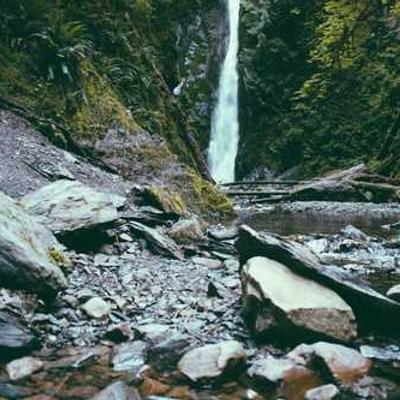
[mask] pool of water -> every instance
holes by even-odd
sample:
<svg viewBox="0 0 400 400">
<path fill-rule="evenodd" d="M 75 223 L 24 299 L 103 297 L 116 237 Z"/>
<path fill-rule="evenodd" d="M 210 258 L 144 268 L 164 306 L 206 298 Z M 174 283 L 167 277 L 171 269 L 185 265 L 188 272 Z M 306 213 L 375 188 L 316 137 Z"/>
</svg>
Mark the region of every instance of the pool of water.
<svg viewBox="0 0 400 400">
<path fill-rule="evenodd" d="M 358 205 L 352 208 L 349 204 L 337 205 L 333 207 L 327 203 L 325 208 L 321 204 L 314 208 L 308 204 L 304 204 L 302 209 L 301 205 L 284 207 L 279 206 L 269 210 L 253 211 L 252 212 L 246 211 L 241 212 L 238 222 L 240 224 L 246 224 L 256 230 L 265 230 L 285 236 L 301 234 L 305 235 L 320 234 L 335 234 L 345 227 L 350 224 L 370 235 L 375 236 L 387 237 L 394 234 L 387 229 L 383 228 L 384 225 L 392 224 L 400 220 L 400 206 L 387 208 L 366 204 L 363 212 L 362 206 Z"/>
</svg>

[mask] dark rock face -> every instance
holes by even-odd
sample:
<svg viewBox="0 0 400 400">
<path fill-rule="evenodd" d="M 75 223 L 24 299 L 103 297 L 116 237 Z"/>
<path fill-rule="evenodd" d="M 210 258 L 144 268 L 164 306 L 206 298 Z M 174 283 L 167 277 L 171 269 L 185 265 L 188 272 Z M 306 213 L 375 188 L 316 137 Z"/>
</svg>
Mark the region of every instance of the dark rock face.
<svg viewBox="0 0 400 400">
<path fill-rule="evenodd" d="M 31 331 L 13 316 L 4 312 L 0 312 L 0 359 L 5 359 L 20 356 L 28 353 L 38 345 L 38 341 Z"/>
<path fill-rule="evenodd" d="M 63 254 L 63 249 L 51 232 L 43 226 L 33 217 L 29 215 L 10 198 L 0 192 L 0 284 L 4 287 L 26 290 L 30 292 L 36 293 L 45 298 L 54 296 L 60 290 L 66 287 L 66 280 L 61 270 L 57 264 L 68 264 L 68 260 Z"/>
</svg>

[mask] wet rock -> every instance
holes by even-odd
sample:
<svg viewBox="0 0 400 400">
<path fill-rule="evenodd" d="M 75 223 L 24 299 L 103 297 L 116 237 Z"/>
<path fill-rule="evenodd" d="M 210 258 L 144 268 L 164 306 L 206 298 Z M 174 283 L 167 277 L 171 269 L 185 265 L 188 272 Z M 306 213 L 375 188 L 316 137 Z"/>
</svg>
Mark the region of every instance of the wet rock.
<svg viewBox="0 0 400 400">
<path fill-rule="evenodd" d="M 192 260 L 195 264 L 204 266 L 210 269 L 218 269 L 222 267 L 222 262 L 219 260 L 207 258 L 199 257 L 193 257 Z"/>
<path fill-rule="evenodd" d="M 304 246 L 299 243 L 274 235 L 259 233 L 246 226 L 242 226 L 237 244 L 242 266 L 251 258 L 257 256 L 263 256 L 284 264 L 295 273 L 313 280 L 333 290 L 351 307 L 355 314 L 358 322 L 361 322 L 364 326 L 383 331 L 400 332 L 400 304 L 382 295 L 354 277 L 355 276 L 337 267 L 324 264 L 317 256 Z"/>
<path fill-rule="evenodd" d="M 180 244 L 188 244 L 193 242 L 202 240 L 203 236 L 203 230 L 201 224 L 198 219 L 193 218 L 191 219 L 184 219 L 179 221 L 174 225 L 171 228 L 168 232 L 169 236 L 173 239 Z"/>
<path fill-rule="evenodd" d="M 398 302 L 400 302 L 400 284 L 392 287 L 388 290 L 386 294 L 387 296 L 388 297 Z"/>
<path fill-rule="evenodd" d="M 53 297 L 57 292 L 66 287 L 66 280 L 61 270 L 57 264 L 68 264 L 67 259 L 64 255 L 62 247 L 50 231 L 38 223 L 36 219 L 30 216 L 9 197 L 0 192 L 0 285 L 13 289 L 21 289 L 38 294 L 44 298 Z"/>
<path fill-rule="evenodd" d="M 207 345 L 190 351 L 184 355 L 178 364 L 179 371 L 191 380 L 195 382 L 199 380 L 215 378 L 221 377 L 222 374 L 227 373 L 244 363 L 246 357 L 243 346 L 239 342 L 233 341 L 228 341 L 217 344 Z"/>
<path fill-rule="evenodd" d="M 94 297 L 86 302 L 82 307 L 85 312 L 92 318 L 101 319 L 106 317 L 110 314 L 111 310 L 111 306 L 105 301 L 102 298 L 98 297 Z"/>
<path fill-rule="evenodd" d="M 242 270 L 243 295 L 245 312 L 249 318 L 252 329 L 258 334 L 269 334 L 274 333 L 291 335 L 299 341 L 302 333 L 309 334 L 325 335 L 341 341 L 349 341 L 357 336 L 357 328 L 354 315 L 350 307 L 334 292 L 313 281 L 304 278 L 293 273 L 284 265 L 264 257 L 256 257 L 247 261 Z"/>
<path fill-rule="evenodd" d="M 33 349 L 37 346 L 38 343 L 36 338 L 31 331 L 13 316 L 4 312 L 0 312 L 0 358 L 6 358 L 13 357 L 29 353 Z"/>
<path fill-rule="evenodd" d="M 321 386 L 313 389 L 308 390 L 305 395 L 305 400 L 331 400 L 337 398 L 339 394 L 339 390 L 336 386 L 332 384 L 328 384 L 328 385 Z"/>
<path fill-rule="evenodd" d="M 181 251 L 175 242 L 171 239 L 161 233 L 157 230 L 136 222 L 131 222 L 130 226 L 134 232 L 145 239 L 148 244 L 150 248 L 154 253 L 181 260 L 183 259 L 183 255 Z"/>
<path fill-rule="evenodd" d="M 137 390 L 128 386 L 122 381 L 117 381 L 108 386 L 92 398 L 92 400 L 141 400 L 141 396 Z"/>
<path fill-rule="evenodd" d="M 118 217 L 117 209 L 121 207 L 125 204 L 125 198 L 116 195 L 101 193 L 77 181 L 59 180 L 48 185 L 33 193 L 29 194 L 21 199 L 20 204 L 31 214 L 37 216 L 40 222 L 57 234 L 63 234 L 85 229 L 91 229 L 106 226 L 115 221 Z"/>
<path fill-rule="evenodd" d="M 329 370 L 333 378 L 338 382 L 346 385 L 350 384 L 367 375 L 371 368 L 372 362 L 363 356 L 356 350 L 340 345 L 323 342 L 319 342 L 312 345 L 306 345 L 304 344 L 297 347 L 287 355 L 288 358 L 294 360 L 297 364 L 306 366 L 316 360 L 322 360 Z"/>
<path fill-rule="evenodd" d="M 14 360 L 6 365 L 6 369 L 9 377 L 13 382 L 20 379 L 25 378 L 39 371 L 43 368 L 44 364 L 42 361 L 36 358 L 27 356 L 19 359 Z"/>
<path fill-rule="evenodd" d="M 146 365 L 145 359 L 147 355 L 147 346 L 145 342 L 139 341 L 135 341 L 121 344 L 115 347 L 113 353 L 111 361 L 112 366 L 114 371 L 127 371 L 131 372 L 135 374 L 139 374 Z"/>
</svg>

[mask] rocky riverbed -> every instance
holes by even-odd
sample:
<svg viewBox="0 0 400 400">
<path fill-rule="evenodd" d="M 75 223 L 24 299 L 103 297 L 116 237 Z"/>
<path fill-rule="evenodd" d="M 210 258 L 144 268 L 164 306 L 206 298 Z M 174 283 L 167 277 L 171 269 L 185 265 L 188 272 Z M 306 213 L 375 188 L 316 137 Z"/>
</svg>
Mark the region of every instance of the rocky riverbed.
<svg viewBox="0 0 400 400">
<path fill-rule="evenodd" d="M 0 399 L 66 399 L 334 399 L 399 399 L 400 355 L 399 340 L 400 292 L 399 233 L 400 207 L 398 203 L 381 204 L 320 201 L 282 202 L 278 205 L 256 206 L 237 202 L 239 218 L 224 225 L 208 224 L 199 216 L 182 209 L 174 211 L 160 203 L 156 207 L 145 184 L 140 185 L 94 166 L 84 159 L 56 148 L 33 132 L 19 135 L 20 149 L 16 149 L 11 136 L 20 132 L 19 122 L 12 119 L 5 136 L 8 144 L 1 148 L 0 156 L 7 160 L 0 176 Z"/>
</svg>

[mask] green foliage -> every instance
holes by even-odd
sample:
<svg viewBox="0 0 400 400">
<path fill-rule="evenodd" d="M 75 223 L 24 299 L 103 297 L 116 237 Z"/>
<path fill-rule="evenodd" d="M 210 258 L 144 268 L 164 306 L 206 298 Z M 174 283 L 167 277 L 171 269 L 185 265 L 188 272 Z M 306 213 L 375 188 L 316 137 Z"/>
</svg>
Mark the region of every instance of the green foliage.
<svg viewBox="0 0 400 400">
<path fill-rule="evenodd" d="M 400 68 L 397 61 L 400 56 L 400 7 L 397 1 L 382 1 L 318 0 L 303 2 L 294 0 L 270 1 L 263 0 L 270 18 L 266 18 L 250 1 L 243 18 L 244 22 L 242 67 L 244 71 L 244 87 L 241 95 L 244 100 L 243 130 L 245 134 L 243 156 L 242 173 L 247 173 L 256 162 L 282 170 L 297 164 L 305 165 L 311 175 L 321 170 L 349 165 L 358 161 L 370 162 L 381 172 L 395 174 L 400 172 L 400 163 L 396 148 L 400 143 Z"/>
</svg>

